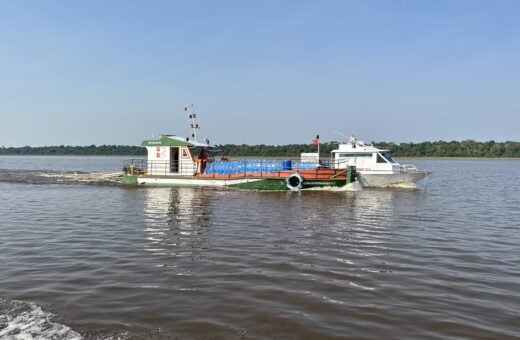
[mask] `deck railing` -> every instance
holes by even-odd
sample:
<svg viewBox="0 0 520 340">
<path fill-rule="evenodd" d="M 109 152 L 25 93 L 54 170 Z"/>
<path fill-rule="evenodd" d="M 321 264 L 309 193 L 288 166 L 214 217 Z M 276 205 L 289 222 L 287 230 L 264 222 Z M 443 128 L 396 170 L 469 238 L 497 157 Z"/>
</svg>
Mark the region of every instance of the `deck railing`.
<svg viewBox="0 0 520 340">
<path fill-rule="evenodd" d="M 151 161 L 140 159 L 133 159 L 125 161 L 123 171 L 131 175 L 150 175 L 167 176 L 174 175 L 193 176 L 197 170 L 196 166 L 192 162 L 162 161 Z"/>
<path fill-rule="evenodd" d="M 401 167 L 401 172 L 418 172 L 418 168 L 414 165 L 410 164 L 402 164 Z"/>
<path fill-rule="evenodd" d="M 320 162 L 310 161 L 303 161 L 299 159 L 285 159 L 281 160 L 263 159 L 231 160 L 208 161 L 204 163 L 200 162 L 196 163 L 189 162 L 163 161 L 151 161 L 143 159 L 132 159 L 126 161 L 123 169 L 127 174 L 138 175 L 146 175 L 173 176 L 177 175 L 190 176 L 197 174 L 201 174 L 206 176 L 213 175 L 257 175 L 261 176 L 278 173 L 281 171 L 306 171 L 320 169 L 334 169 L 338 171 L 337 175 L 346 169 L 340 169 L 340 165 L 344 165 L 337 162 L 334 163 L 329 160 L 320 160 Z"/>
</svg>

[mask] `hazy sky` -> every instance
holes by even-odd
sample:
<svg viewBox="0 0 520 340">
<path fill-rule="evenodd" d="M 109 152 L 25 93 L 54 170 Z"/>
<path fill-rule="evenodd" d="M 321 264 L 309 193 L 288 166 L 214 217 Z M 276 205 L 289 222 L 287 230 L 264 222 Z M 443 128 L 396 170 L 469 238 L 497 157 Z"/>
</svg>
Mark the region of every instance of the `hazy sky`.
<svg viewBox="0 0 520 340">
<path fill-rule="evenodd" d="M 238 0 L 234 1 L 154 1 L 110 0 L 38 1 L 0 0 L 0 146 L 44 145 L 137 144 L 157 133 L 187 134 L 184 105 L 194 103 L 198 108 L 200 136 L 209 138 L 212 143 L 265 144 L 309 143 L 317 133 L 323 141 L 341 139 L 333 131 L 355 135 L 368 141 L 416 142 L 430 140 L 520 140 L 520 1 L 438 1 L 367 1 Z"/>
</svg>

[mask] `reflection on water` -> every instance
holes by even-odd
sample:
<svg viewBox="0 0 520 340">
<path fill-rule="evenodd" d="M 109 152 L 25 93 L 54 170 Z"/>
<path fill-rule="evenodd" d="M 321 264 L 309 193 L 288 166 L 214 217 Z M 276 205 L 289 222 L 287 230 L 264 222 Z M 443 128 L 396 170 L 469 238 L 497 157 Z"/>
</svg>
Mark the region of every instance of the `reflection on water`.
<svg viewBox="0 0 520 340">
<path fill-rule="evenodd" d="M 144 246 L 146 250 L 157 255 L 186 256 L 192 256 L 195 249 L 201 249 L 203 246 L 203 234 L 208 229 L 210 221 L 210 208 L 208 200 L 202 188 L 170 188 L 158 187 L 156 188 L 146 188 L 144 205 L 145 223 L 145 230 L 148 236 L 146 240 L 150 241 Z"/>
</svg>

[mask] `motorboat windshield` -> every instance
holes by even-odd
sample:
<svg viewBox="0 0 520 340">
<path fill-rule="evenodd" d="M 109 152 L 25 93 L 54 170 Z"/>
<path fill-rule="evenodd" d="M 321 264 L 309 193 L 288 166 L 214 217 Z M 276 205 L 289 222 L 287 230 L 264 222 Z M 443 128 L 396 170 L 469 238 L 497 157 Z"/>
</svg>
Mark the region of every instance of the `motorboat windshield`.
<svg viewBox="0 0 520 340">
<path fill-rule="evenodd" d="M 389 151 L 383 151 L 385 152 L 381 152 L 380 154 L 384 159 L 390 163 L 394 164 L 398 164 L 398 163 L 392 156 Z"/>
</svg>

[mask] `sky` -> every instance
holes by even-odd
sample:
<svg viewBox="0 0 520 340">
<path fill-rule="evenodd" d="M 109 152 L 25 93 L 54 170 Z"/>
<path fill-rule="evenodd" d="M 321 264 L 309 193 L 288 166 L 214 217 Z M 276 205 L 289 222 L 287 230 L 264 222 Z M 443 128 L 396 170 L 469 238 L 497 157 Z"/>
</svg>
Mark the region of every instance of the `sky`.
<svg viewBox="0 0 520 340">
<path fill-rule="evenodd" d="M 369 141 L 415 142 L 445 140 L 520 141 L 520 1 L 409 0 L 309 1 L 302 0 L 168 1 L 104 0 L 44 1 L 0 0 L 0 146 L 89 145 L 115 144 L 134 145 L 162 133 L 188 135 L 187 120 L 183 107 L 194 103 L 199 120 L 201 138 L 208 138 L 214 144 L 281 144 L 310 143 L 317 133 L 322 142 L 345 139 L 334 131 Z"/>
</svg>

